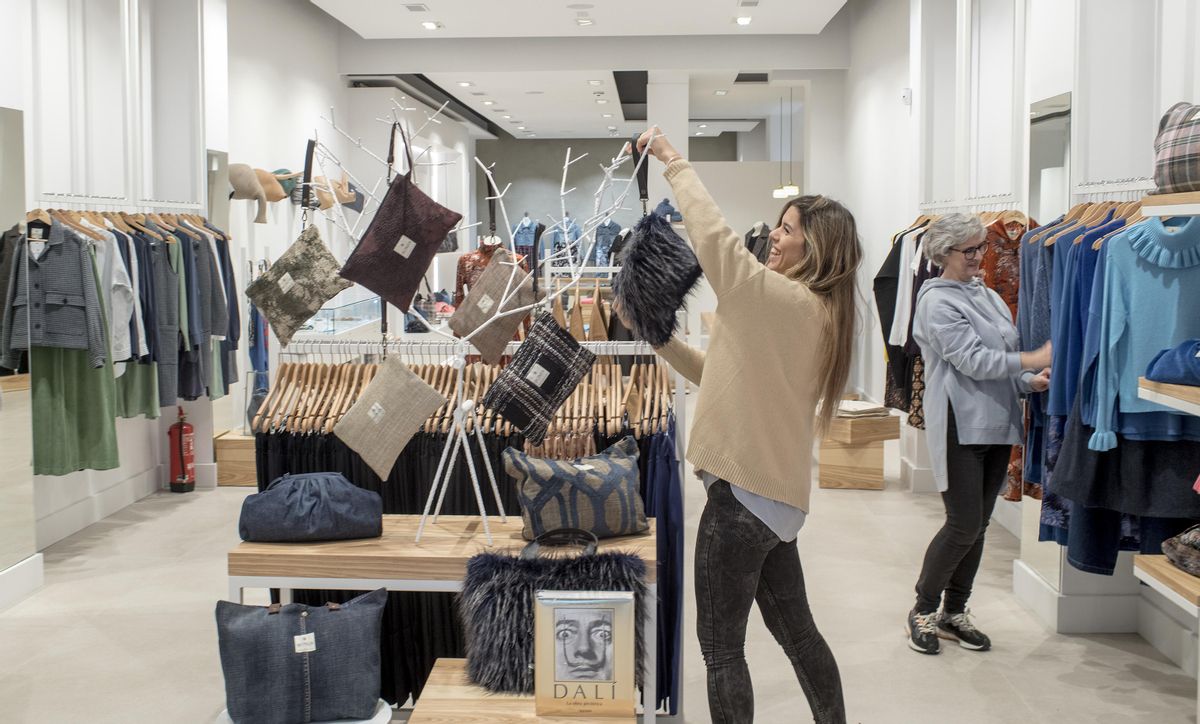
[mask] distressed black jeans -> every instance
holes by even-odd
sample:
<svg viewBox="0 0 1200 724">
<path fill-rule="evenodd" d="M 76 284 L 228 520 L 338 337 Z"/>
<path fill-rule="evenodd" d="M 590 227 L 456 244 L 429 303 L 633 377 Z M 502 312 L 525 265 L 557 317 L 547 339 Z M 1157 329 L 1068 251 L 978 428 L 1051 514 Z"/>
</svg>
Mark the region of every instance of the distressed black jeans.
<svg viewBox="0 0 1200 724">
<path fill-rule="evenodd" d="M 767 626 L 791 662 L 817 723 L 840 723 L 846 721 L 840 676 L 833 654 L 816 627 L 807 600 L 802 570 L 795 540 L 784 544 L 767 526 L 737 500 L 726 481 L 717 481 L 710 487 L 696 540 L 695 575 L 699 642 L 706 665 L 710 714 L 714 724 L 748 724 L 754 721 L 754 702 L 752 684 L 744 652 L 747 624 L 752 603 L 756 601 Z"/>
</svg>

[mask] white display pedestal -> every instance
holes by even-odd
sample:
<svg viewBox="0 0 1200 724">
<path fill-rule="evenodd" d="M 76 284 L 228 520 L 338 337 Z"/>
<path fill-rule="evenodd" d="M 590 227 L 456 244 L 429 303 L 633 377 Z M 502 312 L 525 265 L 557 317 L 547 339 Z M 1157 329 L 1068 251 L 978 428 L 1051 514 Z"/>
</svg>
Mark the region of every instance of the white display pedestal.
<svg viewBox="0 0 1200 724">
<path fill-rule="evenodd" d="M 385 700 L 379 699 L 375 713 L 370 719 L 364 720 L 352 720 L 344 719 L 336 721 L 336 724 L 384 724 L 392 720 L 393 709 Z M 233 720 L 229 716 L 227 711 L 222 711 L 213 724 L 233 724 Z M 334 722 L 314 722 L 311 724 L 335 724 Z"/>
<path fill-rule="evenodd" d="M 0 612 L 21 600 L 43 585 L 44 579 L 44 562 L 42 553 L 35 553 L 10 567 L 0 571 Z"/>
<path fill-rule="evenodd" d="M 914 428 L 905 423 L 901 426 L 900 449 L 901 454 L 900 469 L 901 482 L 913 493 L 935 493 L 937 489 L 932 469 L 924 430 Z"/>
</svg>

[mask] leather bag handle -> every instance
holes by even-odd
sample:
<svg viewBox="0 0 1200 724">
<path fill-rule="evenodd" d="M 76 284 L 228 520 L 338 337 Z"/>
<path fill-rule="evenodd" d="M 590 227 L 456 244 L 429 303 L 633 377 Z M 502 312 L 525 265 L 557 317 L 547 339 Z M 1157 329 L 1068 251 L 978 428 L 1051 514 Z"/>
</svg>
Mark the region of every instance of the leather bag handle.
<svg viewBox="0 0 1200 724">
<path fill-rule="evenodd" d="M 537 558 L 543 546 L 556 547 L 573 546 L 582 546 L 584 550 L 582 555 L 588 556 L 596 554 L 599 542 L 594 533 L 579 528 L 560 528 L 542 533 L 525 546 L 520 555 L 521 560 L 531 560 Z"/>
</svg>

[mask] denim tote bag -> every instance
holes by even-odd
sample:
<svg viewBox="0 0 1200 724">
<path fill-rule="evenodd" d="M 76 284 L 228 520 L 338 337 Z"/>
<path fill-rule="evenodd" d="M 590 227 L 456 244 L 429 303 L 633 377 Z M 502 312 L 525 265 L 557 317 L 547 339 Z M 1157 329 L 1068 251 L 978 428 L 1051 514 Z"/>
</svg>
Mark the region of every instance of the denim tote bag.
<svg viewBox="0 0 1200 724">
<path fill-rule="evenodd" d="M 356 486 L 339 473 L 310 473 L 297 475 L 286 475 L 273 481 L 264 492 L 248 496 L 243 503 L 239 524 L 239 532 L 243 540 L 255 542 L 311 542 L 380 537 L 382 533 L 382 500 L 380 494 Z"/>
<path fill-rule="evenodd" d="M 218 601 L 215 611 L 228 714 L 238 724 L 296 724 L 343 719 L 369 720 L 375 713 L 381 689 L 381 665 L 380 644 L 382 616 L 387 600 L 387 590 L 378 589 L 341 604 L 329 603 L 322 607 L 294 604 L 259 607 Z"/>
</svg>

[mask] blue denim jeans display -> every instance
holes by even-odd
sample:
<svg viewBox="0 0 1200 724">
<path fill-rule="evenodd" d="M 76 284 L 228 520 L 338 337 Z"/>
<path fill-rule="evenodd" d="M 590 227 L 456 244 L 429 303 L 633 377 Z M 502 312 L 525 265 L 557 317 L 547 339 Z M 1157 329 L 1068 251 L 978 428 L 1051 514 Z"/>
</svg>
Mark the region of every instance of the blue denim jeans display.
<svg viewBox="0 0 1200 724">
<path fill-rule="evenodd" d="M 816 626 L 808 604 L 802 569 L 795 540 L 785 543 L 736 499 L 727 481 L 719 480 L 708 489 L 708 499 L 700 523 L 695 554 L 695 577 L 699 642 L 706 665 L 710 714 L 714 724 L 747 724 L 754 721 L 753 687 L 744 652 L 747 624 L 752 603 L 757 602 L 765 623 L 787 655 L 809 703 L 813 718 L 818 724 L 846 722 L 840 674 L 832 652 Z"/>
<path fill-rule="evenodd" d="M 216 614 L 221 662 L 225 680 L 227 710 L 233 722 L 260 724 L 294 724 L 342 719 L 369 719 L 374 715 L 380 692 L 381 670 L 380 641 L 382 616 L 387 597 L 386 589 L 379 589 L 346 602 L 318 607 L 295 604 L 268 607 L 246 606 L 224 601 L 217 602 Z"/>
<path fill-rule="evenodd" d="M 383 504 L 380 494 L 356 486 L 338 472 L 285 475 L 273 481 L 264 492 L 251 495 L 244 500 L 239 523 L 239 532 L 243 540 L 259 542 L 294 542 L 339 540 L 378 537 L 382 535 Z"/>
</svg>

